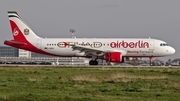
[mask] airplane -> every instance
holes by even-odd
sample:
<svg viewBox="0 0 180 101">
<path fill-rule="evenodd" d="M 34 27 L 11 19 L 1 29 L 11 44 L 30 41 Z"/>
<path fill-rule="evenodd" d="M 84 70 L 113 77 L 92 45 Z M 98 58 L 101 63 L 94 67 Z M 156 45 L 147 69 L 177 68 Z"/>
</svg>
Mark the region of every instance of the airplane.
<svg viewBox="0 0 180 101">
<path fill-rule="evenodd" d="M 43 54 L 62 57 L 82 57 L 91 58 L 90 62 L 89 60 L 89 65 L 98 65 L 97 59 L 101 59 L 106 60 L 107 64 L 108 62 L 119 63 L 123 63 L 125 59 L 125 58 L 134 57 L 149 58 L 151 59 L 155 57 L 161 57 L 171 55 L 175 53 L 175 49 L 167 44 L 166 42 L 158 39 L 144 38 L 73 38 L 75 39 L 69 38 L 43 38 L 36 35 L 33 31 L 25 22 L 16 11 L 8 11 L 8 15 L 10 23 L 12 34 L 14 39 L 12 40 L 6 40 L 5 39 L 4 44 L 10 46 L 20 49 L 22 49 L 38 53 Z"/>
</svg>

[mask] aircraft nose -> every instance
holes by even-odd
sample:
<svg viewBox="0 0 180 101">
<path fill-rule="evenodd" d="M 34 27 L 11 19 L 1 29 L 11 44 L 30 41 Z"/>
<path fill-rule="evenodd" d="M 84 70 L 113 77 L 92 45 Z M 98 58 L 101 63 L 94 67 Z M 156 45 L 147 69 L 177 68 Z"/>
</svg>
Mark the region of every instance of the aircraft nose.
<svg viewBox="0 0 180 101">
<path fill-rule="evenodd" d="M 171 48 L 169 49 L 171 54 L 174 54 L 175 53 L 175 49 L 173 47 L 169 47 Z"/>
</svg>

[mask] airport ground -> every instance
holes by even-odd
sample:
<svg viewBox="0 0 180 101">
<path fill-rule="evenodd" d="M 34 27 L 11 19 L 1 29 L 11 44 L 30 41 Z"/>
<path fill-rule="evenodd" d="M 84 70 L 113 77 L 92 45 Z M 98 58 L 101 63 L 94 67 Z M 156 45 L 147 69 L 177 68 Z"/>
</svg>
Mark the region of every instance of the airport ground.
<svg viewBox="0 0 180 101">
<path fill-rule="evenodd" d="M 36 66 L 29 66 L 23 65 L 19 66 L 1 65 L 0 68 L 0 100 L 5 101 L 9 101 L 13 100 L 20 101 L 40 101 L 44 100 L 49 101 L 106 101 L 179 101 L 180 99 L 179 92 L 180 94 L 180 67 L 173 68 L 175 67 L 150 67 L 146 68 L 142 67 L 120 67 L 96 66 L 92 67 L 88 66 Z"/>
</svg>

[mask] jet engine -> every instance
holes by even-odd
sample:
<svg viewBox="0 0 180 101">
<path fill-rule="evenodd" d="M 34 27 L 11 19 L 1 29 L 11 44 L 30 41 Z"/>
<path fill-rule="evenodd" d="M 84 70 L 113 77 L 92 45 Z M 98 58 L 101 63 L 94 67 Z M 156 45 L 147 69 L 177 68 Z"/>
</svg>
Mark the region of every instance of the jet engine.
<svg viewBox="0 0 180 101">
<path fill-rule="evenodd" d="M 114 62 L 118 63 L 123 62 L 124 58 L 123 60 L 122 53 L 120 52 L 105 52 L 104 57 L 107 63 L 108 62 Z"/>
</svg>

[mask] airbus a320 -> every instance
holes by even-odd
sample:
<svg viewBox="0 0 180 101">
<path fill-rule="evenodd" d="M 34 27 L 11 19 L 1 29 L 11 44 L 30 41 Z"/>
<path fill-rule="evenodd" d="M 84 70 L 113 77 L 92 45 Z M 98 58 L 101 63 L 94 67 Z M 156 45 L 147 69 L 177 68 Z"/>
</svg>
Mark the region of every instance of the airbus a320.
<svg viewBox="0 0 180 101">
<path fill-rule="evenodd" d="M 16 11 L 8 11 L 8 15 L 12 32 L 13 38 L 15 39 L 11 40 L 6 40 L 5 39 L 4 44 L 17 48 L 26 50 L 38 53 L 43 54 L 62 57 L 82 57 L 91 58 L 90 62 L 89 60 L 89 65 L 98 65 L 97 59 L 102 59 L 107 61 L 105 62 L 111 62 L 120 63 L 124 62 L 124 59 L 128 57 L 146 57 L 150 58 L 157 57 L 167 56 L 175 53 L 175 49 L 167 44 L 166 42 L 161 40 L 148 38 L 95 38 L 74 38 L 76 39 L 68 38 L 42 38 L 36 35 L 33 31 L 25 22 L 19 15 Z"/>
</svg>

